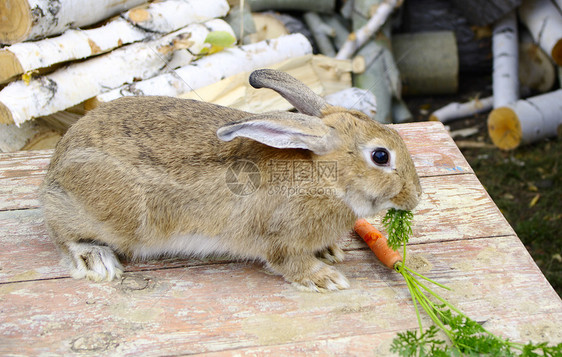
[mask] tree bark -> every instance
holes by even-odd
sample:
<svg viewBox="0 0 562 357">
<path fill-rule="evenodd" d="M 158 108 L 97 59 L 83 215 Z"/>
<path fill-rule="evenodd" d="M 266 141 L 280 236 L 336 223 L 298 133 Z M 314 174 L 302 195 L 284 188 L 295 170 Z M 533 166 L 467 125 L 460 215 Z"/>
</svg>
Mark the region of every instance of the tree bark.
<svg viewBox="0 0 562 357">
<path fill-rule="evenodd" d="M 60 36 L 33 42 L 24 42 L 15 44 L 0 50 L 0 83 L 4 83 L 23 73 L 51 66 L 58 63 L 85 58 L 109 51 L 122 45 L 146 39 L 152 35 L 131 25 L 126 21 L 120 18 L 116 19 L 99 28 L 88 30 L 68 30 Z"/>
<path fill-rule="evenodd" d="M 117 87 L 126 83 L 132 83 L 136 80 L 149 78 L 160 73 L 175 56 L 174 50 L 188 48 L 196 54 L 207 45 L 204 42 L 211 29 L 231 29 L 224 21 L 216 19 L 204 24 L 194 24 L 154 41 L 132 44 L 95 58 L 60 69 L 51 74 L 33 79 L 27 84 L 20 80 L 10 83 L 0 93 L 0 122 L 20 124 L 29 119 L 51 114 L 65 109 L 97 95 L 109 89 Z M 185 60 L 192 59 L 194 55 L 188 54 L 192 57 L 184 56 Z"/>
<path fill-rule="evenodd" d="M 462 103 L 453 102 L 435 111 L 430 115 L 429 120 L 434 121 L 439 121 L 445 123 L 453 120 L 470 116 L 483 112 L 491 110 L 493 107 L 494 98 L 492 96 L 484 98 L 472 100 L 468 102 Z"/>
<path fill-rule="evenodd" d="M 529 144 L 545 138 L 556 136 L 562 127 L 562 88 L 556 91 L 518 101 L 507 106 L 494 109 L 488 118 L 488 132 L 495 146 L 504 150 L 512 150 L 523 144 Z"/>
<path fill-rule="evenodd" d="M 398 6 L 402 3 L 398 0 L 383 0 L 378 6 L 369 20 L 364 26 L 350 34 L 346 42 L 341 47 L 336 56 L 337 59 L 348 59 L 352 57 L 354 53 L 366 43 L 368 39 L 380 29 L 397 6 Z"/>
<path fill-rule="evenodd" d="M 99 103 L 113 100 L 123 96 L 144 95 L 157 95 L 176 96 L 208 85 L 219 81 L 223 78 L 242 72 L 248 72 L 256 68 L 264 67 L 289 58 L 301 56 L 312 53 L 312 48 L 309 41 L 302 34 L 293 34 L 270 40 L 234 48 L 230 48 L 210 56 L 204 57 L 193 63 L 177 69 L 172 73 L 167 73 L 145 80 L 136 82 L 99 95 L 90 103 L 95 107 Z"/>
<path fill-rule="evenodd" d="M 193 1 L 170 0 L 135 8 L 112 20 L 103 26 L 88 30 L 68 30 L 59 36 L 38 41 L 18 43 L 0 50 L 0 84 L 8 81 L 14 77 L 23 73 L 41 68 L 46 68 L 58 63 L 85 58 L 107 52 L 126 44 L 157 37 L 159 33 L 165 34 L 175 31 L 192 23 L 204 22 L 214 18 L 224 16 L 228 10 L 228 5 L 225 0 L 208 0 L 198 5 Z M 178 18 L 176 13 L 185 14 Z M 142 24 L 142 30 L 138 24 Z M 144 21 L 134 21 L 135 19 Z"/>
<path fill-rule="evenodd" d="M 162 34 L 166 34 L 177 30 L 193 23 L 202 23 L 214 18 L 225 16 L 229 10 L 229 6 L 226 0 L 207 0 L 203 1 L 191 0 L 164 0 L 166 1 L 154 2 L 133 8 L 120 16 L 138 28 L 151 32 Z"/>
<path fill-rule="evenodd" d="M 0 21 L 0 43 L 11 44 L 27 40 L 38 39 L 59 34 L 70 28 L 77 28 L 93 24 L 138 5 L 146 2 L 146 0 L 124 0 L 120 1 L 108 0 L 61 0 L 57 1 L 41 0 L 11 0 L 0 2 L 0 12 L 7 21 Z"/>
<path fill-rule="evenodd" d="M 529 30 L 534 39 L 545 52 L 550 55 L 556 64 L 562 65 L 562 15 L 557 7 L 549 0 L 525 0 L 519 10 L 519 14 L 522 21 Z"/>
<path fill-rule="evenodd" d="M 519 99 L 518 62 L 519 49 L 518 48 L 518 41 L 517 20 L 514 10 L 495 23 L 493 29 L 493 44 L 492 48 L 493 54 L 493 88 L 494 108 L 498 108 L 514 102 Z"/>
</svg>

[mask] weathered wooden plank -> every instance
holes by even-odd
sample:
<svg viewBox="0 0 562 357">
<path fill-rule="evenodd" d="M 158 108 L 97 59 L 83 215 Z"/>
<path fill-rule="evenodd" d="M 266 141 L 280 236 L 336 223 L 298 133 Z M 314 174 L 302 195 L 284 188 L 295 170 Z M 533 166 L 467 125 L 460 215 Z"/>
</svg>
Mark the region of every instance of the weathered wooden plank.
<svg viewBox="0 0 562 357">
<path fill-rule="evenodd" d="M 385 356 L 389 354 L 389 348 L 396 333 L 401 331 L 399 329 L 394 332 L 360 335 L 329 339 L 308 341 L 268 346 L 261 346 L 209 353 L 204 354 L 208 357 L 221 356 L 237 356 L 261 356 L 265 355 L 278 356 L 353 356 Z M 504 331 L 515 328 L 520 331 L 521 341 L 543 342 L 547 340 L 560 340 L 560 334 L 556 330 L 557 327 L 549 321 L 561 321 L 562 313 L 553 313 L 551 314 L 538 314 L 530 316 L 520 316 L 512 319 L 503 328 L 496 327 L 495 332 L 501 335 Z"/>
<path fill-rule="evenodd" d="M 48 236 L 40 208 L 0 212 L 0 283 L 40 280 L 44 279 L 65 278 L 70 277 L 67 268 L 60 264 L 60 255 L 55 245 Z M 217 264 L 231 261 L 225 258 L 199 259 L 195 258 L 185 259 L 174 257 L 130 263 L 125 263 L 128 271 L 138 271 L 162 269 L 168 269 L 176 267 L 184 267 L 208 264 Z"/>
<path fill-rule="evenodd" d="M 37 207 L 39 203 L 37 197 L 37 189 L 42 181 L 52 153 L 49 149 L 40 151 L 3 153 L 0 154 L 0 211 L 14 209 Z"/>
<path fill-rule="evenodd" d="M 430 177 L 422 177 L 421 181 L 424 192 L 419 208 L 414 211 L 415 219 L 413 244 L 428 242 L 483 238 L 493 236 L 515 235 L 514 232 L 473 174 Z M 0 271 L 0 282 L 63 277 L 68 276 L 68 272 L 60 266 L 58 253 L 47 235 L 40 211 L 35 209 L 0 212 L 0 263 L 3 267 Z M 205 260 L 168 259 L 163 261 L 154 261 L 125 265 L 128 270 L 147 270 L 178 266 L 188 266 L 206 264 Z M 364 244 L 355 234 L 342 238 L 342 247 L 347 250 L 365 248 Z M 382 230 L 379 216 L 370 220 Z M 215 263 L 216 259 L 208 262 Z"/>
<path fill-rule="evenodd" d="M 437 122 L 419 122 L 394 125 L 406 143 L 414 161 L 418 173 L 421 177 L 442 175 L 474 173 L 472 169 L 444 127 L 443 123 Z"/>
<path fill-rule="evenodd" d="M 447 133 L 441 123 L 435 122 L 403 124 L 395 126 L 407 143 L 420 176 L 427 176 L 472 173 L 472 170 L 451 138 Z M 0 153 L 0 211 L 30 208 L 35 208 L 40 206 L 37 194 L 37 189 L 43 179 L 52 151 L 45 150 L 33 152 Z"/>
<path fill-rule="evenodd" d="M 416 327 L 415 313 L 403 281 L 398 274 L 382 266 L 367 249 L 350 252 L 348 260 L 338 266 L 350 279 L 352 289 L 336 293 L 321 294 L 301 292 L 254 264 L 233 263 L 132 273 L 127 273 L 124 279 L 113 283 L 93 283 L 82 280 L 58 279 L 0 284 L 3 316 L 0 332 L 3 342 L 0 346 L 0 354 L 15 352 L 30 356 L 46 351 L 57 354 L 76 352 L 93 352 L 100 355 L 125 354 L 157 355 L 213 352 L 245 348 L 263 350 L 269 345 L 282 352 L 286 344 L 317 346 L 322 344 L 338 346 L 351 339 L 359 349 L 373 348 L 372 341 L 379 339 L 381 348 L 387 346 L 393 332 Z M 411 265 L 428 276 L 452 287 L 454 291 L 443 294 L 474 320 L 485 321 L 485 327 L 514 340 L 527 340 L 534 331 L 543 331 L 536 339 L 557 343 L 562 341 L 562 302 L 548 283 L 516 236 L 497 238 L 423 244 L 411 246 Z"/>
</svg>

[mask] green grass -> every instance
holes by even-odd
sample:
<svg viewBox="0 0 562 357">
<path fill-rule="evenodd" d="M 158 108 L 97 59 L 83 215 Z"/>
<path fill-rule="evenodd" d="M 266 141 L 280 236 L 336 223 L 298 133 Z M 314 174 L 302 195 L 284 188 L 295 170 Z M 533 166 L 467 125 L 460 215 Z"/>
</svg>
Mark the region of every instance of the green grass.
<svg viewBox="0 0 562 357">
<path fill-rule="evenodd" d="M 560 296 L 562 296 L 562 177 L 561 173 L 562 159 L 562 140 L 541 142 L 536 144 L 519 148 L 511 152 L 505 152 L 495 149 L 465 149 L 463 153 L 476 173 L 481 182 L 524 244 L 543 273 Z"/>
</svg>

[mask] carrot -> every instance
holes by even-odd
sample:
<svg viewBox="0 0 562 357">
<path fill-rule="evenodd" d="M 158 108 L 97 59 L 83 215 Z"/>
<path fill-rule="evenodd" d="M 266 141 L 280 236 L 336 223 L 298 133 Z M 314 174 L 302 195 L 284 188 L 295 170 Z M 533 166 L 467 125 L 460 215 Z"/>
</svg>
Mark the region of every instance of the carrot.
<svg viewBox="0 0 562 357">
<path fill-rule="evenodd" d="M 397 251 L 393 250 L 388 246 L 386 238 L 374 227 L 365 219 L 361 218 L 355 222 L 354 230 L 366 243 L 380 261 L 389 268 L 394 269 L 397 263 L 402 262 L 402 256 Z"/>
</svg>

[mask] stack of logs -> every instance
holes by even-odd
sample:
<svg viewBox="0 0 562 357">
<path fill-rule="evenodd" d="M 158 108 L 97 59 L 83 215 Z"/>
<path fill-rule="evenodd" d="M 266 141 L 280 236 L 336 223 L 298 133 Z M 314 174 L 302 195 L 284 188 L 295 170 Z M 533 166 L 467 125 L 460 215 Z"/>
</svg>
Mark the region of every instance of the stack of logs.
<svg viewBox="0 0 562 357">
<path fill-rule="evenodd" d="M 0 41 L 3 45 L 0 54 L 0 151 L 51 148 L 70 126 L 88 111 L 104 102 L 129 95 L 164 95 L 203 100 L 254 112 L 291 109 L 289 105 L 277 96 L 255 91 L 247 84 L 248 73 L 257 68 L 276 68 L 289 72 L 332 103 L 361 110 L 380 122 L 387 123 L 413 120 L 402 96 L 453 94 L 457 92 L 459 73 L 493 71 L 494 96 L 462 104 L 454 103 L 432 114 L 432 119 L 445 121 L 490 109 L 489 130 L 493 142 L 501 149 L 512 149 L 523 143 L 554 135 L 562 122 L 562 89 L 548 93 L 555 83 L 555 65 L 562 65 L 562 0 L 470 0 L 350 0 L 338 2 L 334 0 L 163 0 L 159 1 L 133 0 L 112 1 L 106 0 L 2 0 L 0 4 Z M 517 15 L 529 32 L 518 34 Z M 528 98 L 520 100 L 520 92 Z"/>
</svg>

